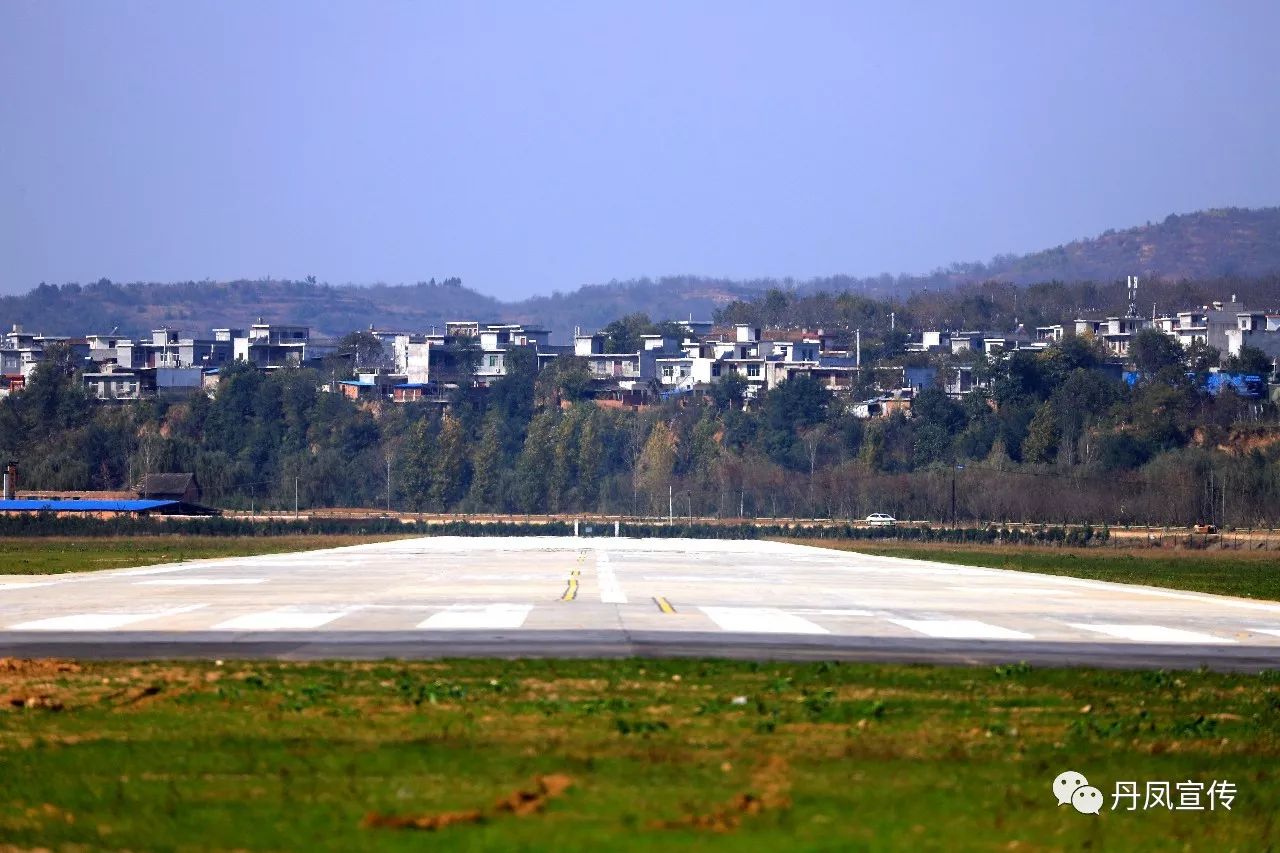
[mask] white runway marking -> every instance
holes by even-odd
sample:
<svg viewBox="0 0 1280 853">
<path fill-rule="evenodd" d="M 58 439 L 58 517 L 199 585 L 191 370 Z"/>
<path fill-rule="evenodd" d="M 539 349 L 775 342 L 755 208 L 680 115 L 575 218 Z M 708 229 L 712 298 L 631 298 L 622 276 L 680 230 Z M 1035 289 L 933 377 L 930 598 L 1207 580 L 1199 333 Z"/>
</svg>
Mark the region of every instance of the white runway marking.
<svg viewBox="0 0 1280 853">
<path fill-rule="evenodd" d="M 974 620 L 959 619 L 955 620 L 924 620 L 890 619 L 890 622 L 930 637 L 952 639 L 1032 639 L 1033 635 Z"/>
<path fill-rule="evenodd" d="M 0 584 L 0 591 L 17 590 L 54 585 L 57 582 L 5 582 Z"/>
<path fill-rule="evenodd" d="M 727 576 L 674 575 L 645 575 L 642 579 L 646 581 L 663 582 L 722 583 L 744 584 L 751 585 L 758 584 L 767 580 L 764 576 L 745 577 Z"/>
<path fill-rule="evenodd" d="M 1260 633 L 1280 637 L 1280 629 L 1254 628 L 1250 630 L 1254 633 Z"/>
<path fill-rule="evenodd" d="M 347 614 L 350 610 L 308 612 L 283 609 L 278 609 L 242 615 L 214 625 L 210 630 L 219 631 L 262 631 L 285 630 L 303 630 L 319 628 Z"/>
<path fill-rule="evenodd" d="M 812 615 L 841 616 L 870 617 L 877 615 L 874 611 L 863 609 L 816 609 L 788 608 L 789 612 L 797 614 Z"/>
<path fill-rule="evenodd" d="M 1072 589 L 1047 587 L 985 586 L 949 586 L 949 591 L 988 596 L 1012 595 L 1043 596 L 1054 596 L 1075 595 Z"/>
<path fill-rule="evenodd" d="M 1234 640 L 1197 632 L 1179 629 L 1174 629 L 1152 624 L 1087 623 L 1069 623 L 1074 628 L 1100 633 L 1120 639 L 1141 642 L 1232 644 Z"/>
<path fill-rule="evenodd" d="M 432 615 L 416 627 L 425 629 L 519 629 L 524 623 L 532 609 L 532 605 L 501 604 L 489 605 L 457 605 Z"/>
<path fill-rule="evenodd" d="M 700 607 L 699 609 L 717 624 L 722 630 L 730 632 L 755 633 L 826 634 L 828 630 L 804 618 L 788 613 L 776 608 L 728 607 Z"/>
<path fill-rule="evenodd" d="M 156 568 L 151 568 L 135 569 L 113 572 L 107 575 L 107 577 L 127 577 L 169 573 L 174 572 L 188 570 L 197 567 L 196 566 L 176 566 Z"/>
<path fill-rule="evenodd" d="M 208 605 L 198 604 L 147 613 L 95 613 L 79 614 L 48 618 L 12 625 L 7 629 L 13 631 L 87 631 L 110 630 L 141 621 L 166 617 L 200 609 Z"/>
<path fill-rule="evenodd" d="M 625 604 L 628 600 L 617 579 L 611 567 L 607 552 L 597 550 L 597 573 L 600 596 L 603 603 Z"/>
<path fill-rule="evenodd" d="M 173 578 L 142 581 L 135 582 L 135 585 L 166 586 L 209 586 L 232 585 L 249 585 L 265 583 L 266 578 Z"/>
</svg>

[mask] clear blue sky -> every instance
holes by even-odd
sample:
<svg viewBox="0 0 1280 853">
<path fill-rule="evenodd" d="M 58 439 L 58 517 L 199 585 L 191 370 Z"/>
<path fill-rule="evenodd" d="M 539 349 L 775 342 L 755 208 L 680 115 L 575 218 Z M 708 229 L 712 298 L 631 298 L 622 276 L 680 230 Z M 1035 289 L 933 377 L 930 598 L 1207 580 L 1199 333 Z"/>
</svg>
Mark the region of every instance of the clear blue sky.
<svg viewBox="0 0 1280 853">
<path fill-rule="evenodd" d="M 1276 59 L 1280 3 L 1272 2 L 671 2 L 75 2 L 7 0 L 0 4 L 0 292 L 21 292 L 40 282 L 315 276 L 331 282 L 407 282 L 456 274 L 478 290 L 507 298 L 618 278 L 687 273 L 740 277 L 925 271 L 954 260 L 983 260 L 1209 206 L 1280 204 L 1280 63 Z"/>
</svg>

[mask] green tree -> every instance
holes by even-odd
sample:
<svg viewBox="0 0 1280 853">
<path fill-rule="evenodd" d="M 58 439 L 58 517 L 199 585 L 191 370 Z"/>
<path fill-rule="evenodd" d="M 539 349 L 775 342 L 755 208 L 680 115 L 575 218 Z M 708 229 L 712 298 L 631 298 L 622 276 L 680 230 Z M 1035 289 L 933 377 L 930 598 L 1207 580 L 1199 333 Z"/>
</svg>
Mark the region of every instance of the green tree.
<svg viewBox="0 0 1280 853">
<path fill-rule="evenodd" d="M 1182 347 L 1176 339 L 1156 329 L 1148 328 L 1136 333 L 1131 340 L 1129 352 L 1130 358 L 1139 372 L 1148 378 L 1166 378 L 1180 374 L 1183 369 L 1184 352 Z"/>
<path fill-rule="evenodd" d="M 1044 464 L 1053 462 L 1057 455 L 1061 434 L 1059 423 L 1059 416 L 1055 405 L 1051 402 L 1046 402 L 1038 408 L 1029 425 L 1027 436 L 1023 443 L 1022 450 L 1023 461 L 1031 463 Z"/>
<path fill-rule="evenodd" d="M 1273 359 L 1260 349 L 1249 345 L 1242 345 L 1238 354 L 1228 358 L 1225 368 L 1227 372 L 1236 374 L 1257 375 L 1267 379 L 1273 372 Z"/>
<path fill-rule="evenodd" d="M 578 486 L 582 508 L 589 510 L 596 508 L 600 493 L 600 480 L 603 475 L 604 445 L 602 434 L 602 414 L 593 404 L 587 404 L 579 436 L 577 465 L 578 473 Z"/>
<path fill-rule="evenodd" d="M 429 494 L 431 505 L 438 510 L 447 511 L 462 497 L 466 487 L 466 439 L 461 422 L 447 413 L 442 419 L 434 457 L 432 461 Z"/>
<path fill-rule="evenodd" d="M 347 334 L 339 340 L 333 356 L 350 372 L 375 369 L 386 366 L 383 342 L 379 337 L 367 331 L 359 330 Z"/>
<path fill-rule="evenodd" d="M 925 465 L 950 459 L 953 439 L 964 429 L 966 422 L 963 410 L 959 404 L 953 401 L 940 388 L 926 388 L 917 395 L 912 404 L 912 412 L 916 430 L 915 456 L 917 465 Z"/>
<path fill-rule="evenodd" d="M 1201 341 L 1197 340 L 1188 345 L 1184 351 L 1184 360 L 1187 370 L 1195 374 L 1198 382 L 1202 382 L 1206 379 L 1212 368 L 1217 368 L 1221 360 L 1219 350 Z"/>
<path fill-rule="evenodd" d="M 768 392 L 763 401 L 760 438 L 764 450 L 774 462 L 797 471 L 808 470 L 810 459 L 798 439 L 799 434 L 811 429 L 824 421 L 831 398 L 830 392 L 815 379 L 807 374 L 787 379 Z"/>
<path fill-rule="evenodd" d="M 733 408 L 741 408 L 745 397 L 747 386 L 747 380 L 735 371 L 726 373 L 713 383 L 710 390 L 710 396 L 718 410 L 723 411 Z"/>
<path fill-rule="evenodd" d="M 416 511 L 421 511 L 428 501 L 432 482 L 432 462 L 435 446 L 435 438 L 430 419 L 423 418 L 414 424 L 401 450 L 401 458 L 399 484 L 403 494 Z"/>
<path fill-rule="evenodd" d="M 493 512 L 502 509 L 499 491 L 505 464 L 505 457 L 502 438 L 503 422 L 500 411 L 493 410 L 485 417 L 480 441 L 476 445 L 472 458 L 472 476 L 470 489 L 468 493 L 468 503 L 476 512 Z"/>
<path fill-rule="evenodd" d="M 714 409 L 706 407 L 692 430 L 690 468 L 700 482 L 706 482 L 717 469 L 721 451 L 721 447 L 717 437 L 722 425 L 714 416 Z"/>
<path fill-rule="evenodd" d="M 538 375 L 536 385 L 536 399 L 538 404 L 544 406 L 558 406 L 564 403 L 573 403 L 587 399 L 591 396 L 593 382 L 586 360 L 577 356 L 563 355 L 552 360 L 548 366 Z"/>
<path fill-rule="evenodd" d="M 545 511 L 548 505 L 548 479 L 552 458 L 552 435 L 557 423 L 558 410 L 548 409 L 535 415 L 529 424 L 529 428 L 515 467 L 515 488 L 517 504 L 523 512 L 532 513 Z"/>
<path fill-rule="evenodd" d="M 575 485 L 577 454 L 577 433 L 578 419 L 571 410 L 562 416 L 552 434 L 551 468 L 548 480 L 548 496 L 550 507 L 553 512 L 564 512 L 571 503 Z"/>
<path fill-rule="evenodd" d="M 642 345 L 641 335 L 651 333 L 655 327 L 648 315 L 641 313 L 634 313 L 611 322 L 600 331 L 604 336 L 604 352 L 609 353 L 633 353 L 639 351 Z"/>
<path fill-rule="evenodd" d="M 667 506 L 667 500 L 674 470 L 675 452 L 675 435 L 664 421 L 659 421 L 654 424 L 645 443 L 634 474 L 640 491 L 644 493 L 649 500 L 650 511 L 660 514 Z"/>
</svg>

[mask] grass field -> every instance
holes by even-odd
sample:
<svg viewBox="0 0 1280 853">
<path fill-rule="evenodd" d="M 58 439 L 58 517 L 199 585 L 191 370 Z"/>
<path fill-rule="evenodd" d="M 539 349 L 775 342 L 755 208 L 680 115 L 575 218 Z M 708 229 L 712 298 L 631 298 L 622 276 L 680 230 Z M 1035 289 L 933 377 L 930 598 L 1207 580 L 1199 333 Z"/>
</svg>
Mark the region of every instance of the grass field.
<svg viewBox="0 0 1280 853">
<path fill-rule="evenodd" d="M 1077 577 L 1098 580 L 1147 585 L 1268 600 L 1280 600 L 1280 557 L 1273 551 L 1180 551 L 1153 549 L 1062 548 L 993 545 L 963 545 L 878 541 L 873 543 L 843 540 L 785 540 L 801 544 L 871 554 Z"/>
<path fill-rule="evenodd" d="M 38 537 L 0 537 L 0 575 L 42 574 L 97 570 L 218 557 L 259 555 L 345 546 L 396 538 L 391 536 L 327 535 L 236 536 Z"/>
<path fill-rule="evenodd" d="M 0 839 L 19 848 L 408 849 L 431 843 L 446 849 L 1080 849 L 1258 849 L 1279 844 L 1280 677 L 1223 674 L 862 665 L 639 661 L 479 662 L 432 663 L 114 663 L 0 662 L 0 759 Z M 1111 811 L 1117 781 L 1231 782 L 1237 787 L 1232 809 Z M 1107 796 L 1103 813 L 1092 817 L 1055 804 L 1050 782 L 1063 770 L 1080 771 Z"/>
</svg>

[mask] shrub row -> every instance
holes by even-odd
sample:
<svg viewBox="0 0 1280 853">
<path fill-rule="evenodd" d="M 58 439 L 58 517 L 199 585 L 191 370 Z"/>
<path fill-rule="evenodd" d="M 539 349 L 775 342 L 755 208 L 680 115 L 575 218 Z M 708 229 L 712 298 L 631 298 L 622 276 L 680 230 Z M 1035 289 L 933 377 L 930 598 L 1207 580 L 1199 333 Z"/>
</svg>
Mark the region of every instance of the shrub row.
<svg viewBox="0 0 1280 853">
<path fill-rule="evenodd" d="M 455 520 L 444 522 L 404 522 L 395 518 L 325 518 L 263 521 L 223 517 L 171 520 L 121 517 L 112 519 L 65 517 L 43 514 L 0 516 L 0 536 L 128 536 L 151 535 L 272 536 L 296 534 L 401 534 L 473 536 L 564 536 L 573 534 L 573 522 L 554 520 L 544 522 Z M 619 527 L 622 536 L 640 538 L 754 539 L 787 537 L 820 539 L 899 540 L 927 542 L 1085 545 L 1108 540 L 1110 531 L 1086 526 L 1077 528 L 1045 527 L 1028 529 L 991 526 L 980 528 L 933 528 L 925 526 L 858 527 L 848 524 L 762 524 L 745 522 L 739 524 L 623 523 Z M 594 536 L 612 537 L 613 523 L 591 523 Z M 585 522 L 579 528 L 584 535 L 588 526 Z"/>
</svg>

